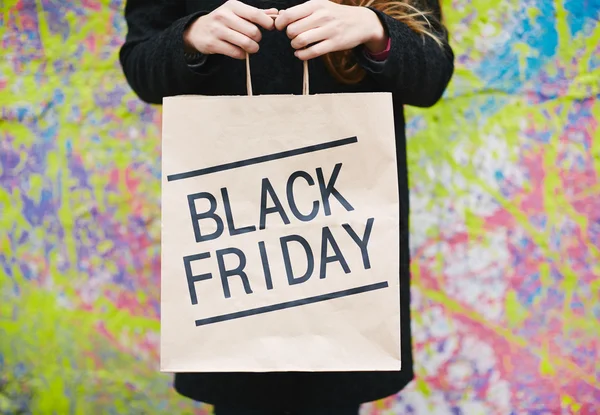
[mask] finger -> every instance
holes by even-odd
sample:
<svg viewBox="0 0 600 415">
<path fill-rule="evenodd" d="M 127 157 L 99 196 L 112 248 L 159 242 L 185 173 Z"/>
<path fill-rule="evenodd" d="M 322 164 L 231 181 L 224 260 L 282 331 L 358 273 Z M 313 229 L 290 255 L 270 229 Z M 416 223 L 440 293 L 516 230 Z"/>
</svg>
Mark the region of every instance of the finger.
<svg viewBox="0 0 600 415">
<path fill-rule="evenodd" d="M 271 17 L 277 17 L 278 13 L 278 9 L 274 8 L 270 8 L 268 9 L 262 9 L 265 13 L 266 14 Z"/>
<path fill-rule="evenodd" d="M 289 38 L 292 39 L 296 38 L 299 35 L 311 29 L 319 27 L 319 18 L 318 14 L 314 13 L 302 19 L 288 25 L 286 32 Z"/>
<path fill-rule="evenodd" d="M 210 52 L 214 54 L 219 54 L 228 56 L 232 58 L 242 60 L 246 58 L 246 52 L 242 49 L 227 42 L 220 40 L 215 42 L 215 43 L 211 48 Z"/>
<path fill-rule="evenodd" d="M 314 59 L 321 56 L 331 52 L 335 51 L 334 46 L 334 42 L 330 40 L 325 40 L 314 45 L 306 49 L 297 50 L 295 53 L 296 57 L 304 61 Z"/>
<path fill-rule="evenodd" d="M 227 26 L 231 29 L 240 33 L 250 38 L 256 42 L 260 42 L 262 35 L 260 29 L 254 24 L 248 21 L 243 19 L 234 13 L 230 13 L 232 14 L 227 17 L 225 24 Z"/>
<path fill-rule="evenodd" d="M 259 46 L 257 42 L 245 35 L 232 29 L 227 29 L 220 35 L 220 39 L 240 48 L 247 52 L 252 54 L 258 52 Z"/>
<path fill-rule="evenodd" d="M 319 8 L 321 7 L 321 2 L 314 0 L 309 1 L 285 10 L 280 10 L 277 18 L 275 21 L 275 26 L 278 30 L 282 30 L 292 23 L 293 23 L 310 15 Z"/>
<path fill-rule="evenodd" d="M 264 10 L 258 9 L 241 2 L 236 1 L 232 3 L 232 11 L 239 16 L 244 19 L 250 22 L 257 24 L 266 29 L 270 30 L 274 27 L 274 23 L 273 18 L 268 16 Z"/>
<path fill-rule="evenodd" d="M 267 15 L 268 16 L 273 20 L 273 24 L 271 28 L 272 30 L 275 26 L 274 24 L 276 17 L 277 19 L 279 11 L 276 9 L 275 8 L 271 8 L 271 9 L 264 10 Z"/>
<path fill-rule="evenodd" d="M 308 46 L 325 40 L 329 38 L 329 29 L 324 27 L 318 27 L 318 28 L 307 30 L 309 31 L 304 32 L 297 36 L 292 40 L 291 45 L 294 49 L 302 49 Z"/>
</svg>

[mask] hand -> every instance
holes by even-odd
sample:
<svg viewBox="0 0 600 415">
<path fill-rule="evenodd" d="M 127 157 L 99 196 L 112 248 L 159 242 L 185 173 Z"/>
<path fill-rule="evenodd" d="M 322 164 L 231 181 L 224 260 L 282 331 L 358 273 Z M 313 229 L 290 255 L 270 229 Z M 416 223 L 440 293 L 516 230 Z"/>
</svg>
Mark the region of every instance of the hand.
<svg viewBox="0 0 600 415">
<path fill-rule="evenodd" d="M 328 53 L 352 49 L 357 46 L 363 44 L 373 52 L 380 52 L 385 48 L 388 39 L 381 22 L 376 14 L 370 8 L 342 5 L 326 0 L 308 0 L 310 1 L 280 12 L 274 23 L 278 30 L 287 29 L 287 35 L 292 40 L 291 44 L 296 50 L 295 55 L 302 60 L 309 60 Z"/>
<path fill-rule="evenodd" d="M 262 38 L 259 26 L 271 31 L 274 27 L 274 21 L 270 15 L 277 14 L 277 9 L 264 10 L 255 8 L 236 0 L 230 0 L 209 14 L 200 17 L 184 32 L 184 40 L 186 47 L 191 48 L 205 54 L 222 54 L 237 59 L 244 59 L 247 53 L 256 53 L 259 49 L 259 43 Z"/>
</svg>

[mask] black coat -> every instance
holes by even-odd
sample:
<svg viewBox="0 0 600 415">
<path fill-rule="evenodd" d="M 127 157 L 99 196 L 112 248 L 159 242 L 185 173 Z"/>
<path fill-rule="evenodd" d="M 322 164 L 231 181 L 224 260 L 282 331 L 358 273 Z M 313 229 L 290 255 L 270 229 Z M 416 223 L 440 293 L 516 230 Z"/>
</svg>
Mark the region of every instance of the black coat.
<svg viewBox="0 0 600 415">
<path fill-rule="evenodd" d="M 391 52 L 385 62 L 375 62 L 367 58 L 359 46 L 355 51 L 355 57 L 367 72 L 367 77 L 357 85 L 342 85 L 330 75 L 321 59 L 309 61 L 311 93 L 392 92 L 394 101 L 400 202 L 400 278 L 402 370 L 397 372 L 291 373 L 196 373 L 175 374 L 175 387 L 179 393 L 196 400 L 218 405 L 235 405 L 251 407 L 308 407 L 356 404 L 380 399 L 397 393 L 413 379 L 413 363 L 411 347 L 408 224 L 409 201 L 403 105 L 430 107 L 439 100 L 452 76 L 454 57 L 450 46 L 441 49 L 431 38 L 419 36 L 404 24 L 382 13 L 378 13 L 391 39 Z M 185 60 L 183 49 L 183 32 L 193 19 L 220 6 L 224 0 L 128 0 L 125 12 L 129 32 L 119 55 L 128 82 L 141 99 L 147 102 L 160 104 L 163 97 L 185 94 L 218 95 L 244 95 L 246 91 L 245 62 L 215 55 L 209 56 L 202 65 L 191 68 Z M 263 32 L 260 52 L 251 58 L 254 94 L 301 94 L 302 64 L 293 54 L 290 42 L 284 32 Z M 246 0 L 249 4 L 262 8 L 289 8 L 303 0 Z M 440 12 L 438 0 L 428 0 L 431 4 L 425 4 L 440 21 Z M 439 24 L 433 23 L 436 31 L 446 40 L 446 30 Z"/>
</svg>

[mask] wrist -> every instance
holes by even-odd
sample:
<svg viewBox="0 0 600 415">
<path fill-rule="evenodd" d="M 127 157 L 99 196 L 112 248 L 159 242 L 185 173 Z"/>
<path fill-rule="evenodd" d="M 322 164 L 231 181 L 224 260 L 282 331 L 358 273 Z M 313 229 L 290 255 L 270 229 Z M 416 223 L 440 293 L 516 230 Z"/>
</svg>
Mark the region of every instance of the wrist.
<svg viewBox="0 0 600 415">
<path fill-rule="evenodd" d="M 192 33 L 198 22 L 203 16 L 200 16 L 190 23 L 184 31 L 183 35 L 184 51 L 187 54 L 191 55 L 199 53 L 199 51 L 193 43 L 191 39 L 192 39 Z"/>
<path fill-rule="evenodd" d="M 383 25 L 377 14 L 371 9 L 364 7 L 368 18 L 364 20 L 367 22 L 367 35 L 363 44 L 370 53 L 377 54 L 385 50 L 388 44 L 389 38 Z"/>
</svg>

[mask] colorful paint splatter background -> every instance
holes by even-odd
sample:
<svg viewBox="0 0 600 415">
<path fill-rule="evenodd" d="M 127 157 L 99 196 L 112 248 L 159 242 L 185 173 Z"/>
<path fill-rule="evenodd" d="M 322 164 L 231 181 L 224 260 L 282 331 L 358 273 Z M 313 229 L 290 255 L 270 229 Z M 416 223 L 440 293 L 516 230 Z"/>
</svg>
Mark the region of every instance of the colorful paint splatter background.
<svg viewBox="0 0 600 415">
<path fill-rule="evenodd" d="M 414 327 L 418 379 L 398 397 L 364 407 L 367 414 L 600 414 L 600 7 L 600 0 L 445 0 L 445 12 L 457 57 L 457 72 L 444 100 L 430 111 L 409 109 L 410 157 L 412 200 Z M 159 109 L 142 104 L 125 84 L 116 55 L 125 32 L 121 0 L 1 0 L 0 7 L 0 414 L 205 414 L 209 409 L 178 398 L 170 389 L 171 377 L 158 374 L 159 250 Z"/>
</svg>

